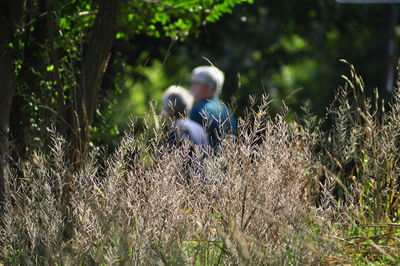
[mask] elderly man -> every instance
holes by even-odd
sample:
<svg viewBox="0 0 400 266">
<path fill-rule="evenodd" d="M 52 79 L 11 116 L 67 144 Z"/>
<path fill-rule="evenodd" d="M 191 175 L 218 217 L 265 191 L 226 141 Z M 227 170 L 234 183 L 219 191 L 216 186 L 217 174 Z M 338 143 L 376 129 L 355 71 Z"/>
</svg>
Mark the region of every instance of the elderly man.
<svg viewBox="0 0 400 266">
<path fill-rule="evenodd" d="M 171 127 L 171 131 L 168 136 L 167 140 L 168 144 L 176 146 L 181 144 L 184 139 L 189 139 L 193 144 L 204 146 L 202 147 L 209 150 L 209 140 L 207 135 L 201 125 L 187 118 L 189 112 L 193 104 L 193 96 L 188 91 L 181 87 L 175 85 L 169 87 L 162 96 L 163 108 L 163 113 L 167 118 Z"/>
<path fill-rule="evenodd" d="M 215 151 L 218 147 L 222 137 L 227 134 L 236 134 L 236 127 L 237 123 L 236 120 L 225 104 L 222 103 L 218 96 L 221 92 L 224 80 L 224 74 L 217 68 L 213 66 L 201 66 L 194 69 L 191 76 L 191 90 L 194 96 L 195 104 L 192 109 L 190 115 L 190 119 L 202 125 L 206 130 L 209 136 L 210 142 Z"/>
</svg>

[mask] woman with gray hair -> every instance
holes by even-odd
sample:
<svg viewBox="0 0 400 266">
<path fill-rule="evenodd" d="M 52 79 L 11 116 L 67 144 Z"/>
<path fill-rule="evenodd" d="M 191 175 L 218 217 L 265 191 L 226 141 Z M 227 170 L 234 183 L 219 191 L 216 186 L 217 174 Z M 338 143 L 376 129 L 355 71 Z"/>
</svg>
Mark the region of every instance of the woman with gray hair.
<svg viewBox="0 0 400 266">
<path fill-rule="evenodd" d="M 167 144 L 176 146 L 181 144 L 186 139 L 190 140 L 194 144 L 202 146 L 207 150 L 210 145 L 207 134 L 199 124 L 187 118 L 193 104 L 193 96 L 188 91 L 181 87 L 176 85 L 173 85 L 168 88 L 162 96 L 163 108 L 163 113 L 170 124 L 171 130 L 168 136 Z"/>
<path fill-rule="evenodd" d="M 215 151 L 218 147 L 222 137 L 227 134 L 232 134 L 236 135 L 236 120 L 226 106 L 218 97 L 222 90 L 224 79 L 224 73 L 214 66 L 201 66 L 194 69 L 191 76 L 191 90 L 194 96 L 195 105 L 193 107 L 190 114 L 190 119 L 202 125 L 208 133 L 210 142 Z"/>
</svg>

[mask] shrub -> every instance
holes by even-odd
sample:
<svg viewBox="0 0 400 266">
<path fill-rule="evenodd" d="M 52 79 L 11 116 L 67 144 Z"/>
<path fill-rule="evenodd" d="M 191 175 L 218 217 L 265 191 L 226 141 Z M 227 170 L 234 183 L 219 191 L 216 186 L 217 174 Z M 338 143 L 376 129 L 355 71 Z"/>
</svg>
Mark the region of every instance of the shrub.
<svg viewBox="0 0 400 266">
<path fill-rule="evenodd" d="M 34 152 L 29 160 L 17 163 L 6 181 L 7 186 L 5 208 L 0 236 L 1 260 L 6 264 L 277 264 L 363 263 L 368 262 L 395 263 L 399 261 L 398 218 L 398 147 L 400 95 L 397 89 L 390 112 L 379 112 L 371 107 L 369 100 L 364 100 L 362 82 L 352 68 L 351 78 L 340 91 L 337 101 L 329 111 L 334 127 L 326 131 L 321 130 L 322 121 L 308 116 L 304 123 L 286 122 L 284 114 L 274 117 L 268 116 L 268 99 L 264 96 L 261 106 L 249 110 L 244 118 L 239 120 L 238 137 L 227 136 L 223 139 L 220 153 L 203 159 L 200 173 L 184 165 L 190 148 L 189 143 L 171 150 L 163 144 L 163 134 L 151 127 L 140 137 L 128 130 L 113 154 L 107 156 L 99 149 L 93 149 L 79 168 L 69 162 L 65 152 L 67 144 L 53 129 L 50 152 Z M 203 155 L 200 150 L 195 150 L 192 158 L 198 162 Z"/>
</svg>

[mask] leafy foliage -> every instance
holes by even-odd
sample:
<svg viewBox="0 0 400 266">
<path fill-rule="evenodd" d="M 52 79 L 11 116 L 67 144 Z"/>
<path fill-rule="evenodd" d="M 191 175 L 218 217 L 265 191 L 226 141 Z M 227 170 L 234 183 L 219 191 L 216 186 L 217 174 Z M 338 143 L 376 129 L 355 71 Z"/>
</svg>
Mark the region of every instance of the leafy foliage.
<svg viewBox="0 0 400 266">
<path fill-rule="evenodd" d="M 16 141 L 14 149 L 21 157 L 30 149 L 47 143 L 45 128 L 55 124 L 64 135 L 73 135 L 77 132 L 70 132 L 74 122 L 82 93 L 80 85 L 82 78 L 85 74 L 82 69 L 85 46 L 99 11 L 100 2 L 92 1 L 71 1 L 67 2 L 36 0 L 30 1 L 25 12 L 25 20 L 19 32 L 15 42 L 9 42 L 13 48 L 16 62 L 17 84 L 17 91 L 12 111 L 14 115 L 11 124 L 12 139 Z M 123 1 L 119 12 L 117 39 L 130 39 L 139 34 L 143 34 L 157 38 L 164 36 L 173 39 L 182 39 L 204 23 L 217 21 L 224 13 L 230 12 L 235 5 L 246 2 L 252 2 L 247 0 L 223 1 L 218 0 L 198 1 L 174 1 Z M 97 120 L 102 122 L 92 126 L 94 132 L 93 136 L 99 135 L 97 130 L 104 125 L 109 129 L 104 135 L 114 136 L 118 135 L 118 128 L 114 125 L 106 125 L 112 122 L 112 117 L 101 115 L 110 113 L 107 109 L 112 108 L 116 105 L 103 104 L 115 102 L 115 97 L 123 87 L 112 86 L 111 90 L 100 92 L 100 106 L 106 109 L 97 109 Z M 117 63 L 124 64 L 123 60 L 119 59 Z M 98 99 L 90 99 L 96 103 Z M 143 103 L 138 103 L 138 109 Z"/>
<path fill-rule="evenodd" d="M 378 87 L 383 98 L 383 78 L 385 74 L 382 64 L 385 54 L 386 38 L 382 29 L 386 5 L 340 5 L 334 1 L 296 0 L 286 1 L 270 0 L 268 1 L 255 1 L 252 5 L 246 4 L 235 7 L 232 14 L 229 14 L 214 24 L 202 27 L 199 35 L 189 36 L 184 43 L 174 43 L 168 60 L 172 62 L 166 65 L 167 73 L 178 65 L 192 68 L 202 64 L 208 64 L 204 56 L 226 73 L 226 83 L 221 95 L 227 103 L 233 95 L 239 102 L 238 113 L 243 114 L 250 94 L 261 99 L 262 94 L 268 93 L 273 101 L 271 108 L 274 113 L 281 111 L 283 100 L 293 112 L 301 112 L 301 108 L 307 101 L 313 112 L 322 115 L 334 97 L 335 87 L 340 81 L 340 76 L 346 68 L 338 61 L 343 57 L 357 65 L 360 73 L 366 81 L 366 94 L 372 97 L 374 88 Z M 167 39 L 153 43 L 144 39 L 150 58 L 164 58 L 165 52 L 162 47 L 168 47 L 170 43 Z M 138 40 L 132 40 L 137 45 Z M 364 62 L 368 58 L 368 65 Z"/>
</svg>

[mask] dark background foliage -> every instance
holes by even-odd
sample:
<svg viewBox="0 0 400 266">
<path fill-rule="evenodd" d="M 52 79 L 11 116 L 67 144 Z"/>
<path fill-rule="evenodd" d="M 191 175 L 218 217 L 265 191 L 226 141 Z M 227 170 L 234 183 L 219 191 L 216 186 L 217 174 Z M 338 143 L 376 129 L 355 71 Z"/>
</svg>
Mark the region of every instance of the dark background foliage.
<svg viewBox="0 0 400 266">
<path fill-rule="evenodd" d="M 88 100 L 94 108 L 87 125 L 80 132 L 90 132 L 89 140 L 96 144 L 108 144 L 112 150 L 131 117 L 137 119 L 137 133 L 142 132 L 145 115 L 159 113 L 158 101 L 164 89 L 175 83 L 188 87 L 188 77 L 193 67 L 211 63 L 223 70 L 227 76 L 221 98 L 233 106 L 236 116 L 241 116 L 248 105 L 250 94 L 258 100 L 262 94 L 268 94 L 272 100 L 271 114 L 279 113 L 284 103 L 289 106 L 291 118 L 302 112 L 303 106 L 319 115 L 323 115 L 342 81 L 341 75 L 347 73 L 347 66 L 338 61 L 343 58 L 356 65 L 359 73 L 365 80 L 367 94 L 372 95 L 374 88 L 378 88 L 383 98 L 388 97 L 384 89 L 386 66 L 389 15 L 396 6 L 384 4 L 364 5 L 343 5 L 331 0 L 311 0 L 269 1 L 257 0 L 252 3 L 241 3 L 246 1 L 209 1 L 200 6 L 197 2 L 161 1 L 150 2 L 140 1 L 122 1 L 115 30 L 115 37 L 110 54 L 103 53 L 104 61 L 110 56 L 100 86 L 93 85 L 95 96 Z M 84 76 L 84 66 L 89 67 L 92 62 L 82 60 L 87 52 L 95 21 L 103 1 L 73 1 L 65 3 L 41 0 L 27 1 L 23 20 L 8 47 L 15 59 L 16 89 L 12 102 L 10 121 L 10 135 L 14 145 L 12 149 L 19 155 L 24 155 L 34 147 L 45 144 L 46 128 L 54 125 L 64 134 L 73 135 L 75 116 L 80 117 L 79 104 Z M 399 38 L 400 30 L 396 25 L 394 34 Z M 396 41 L 395 50 L 399 47 Z"/>
<path fill-rule="evenodd" d="M 103 85 L 103 95 L 109 98 L 107 92 L 116 90 L 120 94 L 113 106 L 118 105 L 127 99 L 131 99 L 129 107 L 121 113 L 120 109 L 116 108 L 118 114 L 123 116 L 138 115 L 149 110 L 149 106 L 138 107 L 132 106 L 135 93 L 138 99 L 157 99 L 166 87 L 173 83 L 178 83 L 187 87 L 187 78 L 192 68 L 199 65 L 209 64 L 208 60 L 225 72 L 226 78 L 222 97 L 228 104 L 235 98 L 236 115 L 240 116 L 248 105 L 248 98 L 250 94 L 258 98 L 263 94 L 269 94 L 273 101 L 272 113 L 279 112 L 283 101 L 290 107 L 293 115 L 301 111 L 302 107 L 307 106 L 315 113 L 323 115 L 342 81 L 341 75 L 347 73 L 347 66 L 339 62 L 342 57 L 356 65 L 361 76 L 365 78 L 367 94 L 372 95 L 374 88 L 380 88 L 381 96 L 387 97 L 384 89 L 386 70 L 385 63 L 387 52 L 387 15 L 393 7 L 388 5 L 341 5 L 333 1 L 281 1 L 277 0 L 259 1 L 238 6 L 232 12 L 214 24 L 205 24 L 194 34 L 181 41 L 165 37 L 157 38 L 141 35 L 117 40 L 113 48 L 114 54 L 114 63 L 110 69 Z M 159 62 L 158 71 L 162 71 L 163 78 L 151 80 L 149 72 L 155 69 L 154 62 Z M 126 120 L 120 117 L 118 128 L 122 128 Z M 135 88 L 136 92 L 129 93 L 130 88 Z M 396 37 L 400 32 L 396 26 Z M 143 85 L 135 87 L 139 83 Z"/>
</svg>

